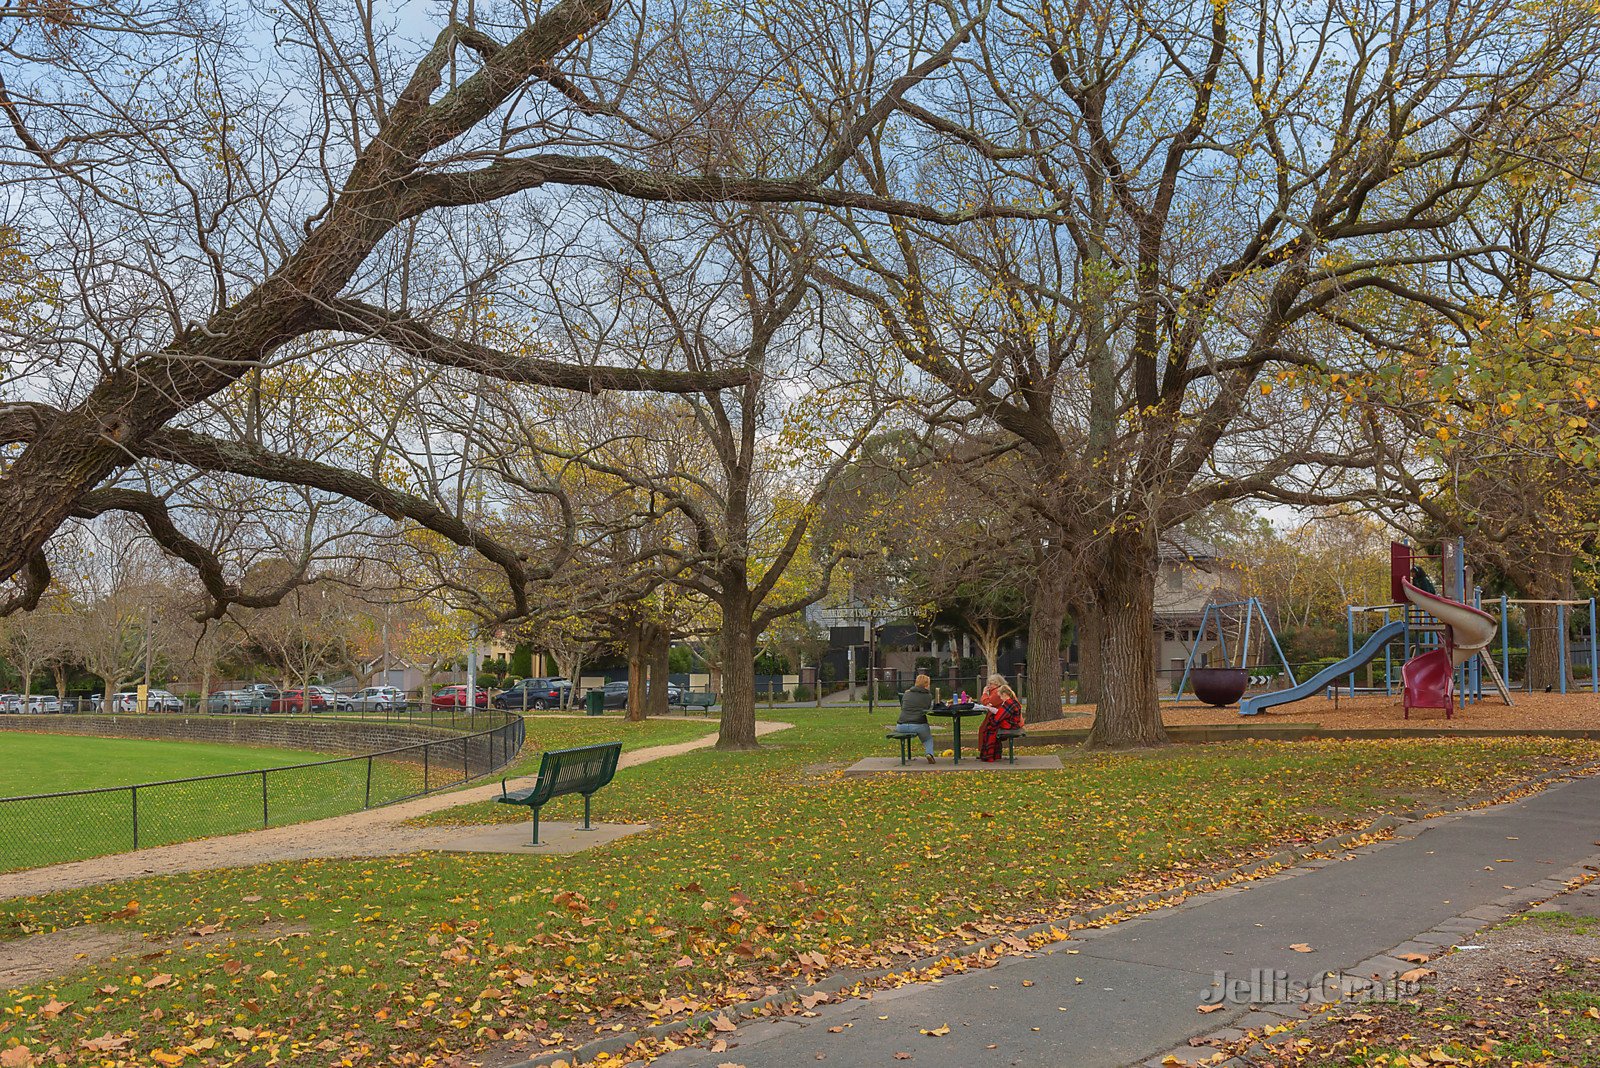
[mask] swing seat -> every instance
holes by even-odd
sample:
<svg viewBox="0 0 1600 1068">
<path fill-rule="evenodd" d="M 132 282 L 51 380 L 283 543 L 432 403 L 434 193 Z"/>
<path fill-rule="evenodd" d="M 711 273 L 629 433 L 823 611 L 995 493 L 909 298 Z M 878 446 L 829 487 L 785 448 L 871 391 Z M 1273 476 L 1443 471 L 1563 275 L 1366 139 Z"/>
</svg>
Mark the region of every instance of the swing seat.
<svg viewBox="0 0 1600 1068">
<path fill-rule="evenodd" d="M 1202 702 L 1218 707 L 1224 707 L 1239 701 L 1248 686 L 1248 671 L 1242 667 L 1203 667 L 1191 669 L 1190 677 L 1196 697 Z"/>
</svg>

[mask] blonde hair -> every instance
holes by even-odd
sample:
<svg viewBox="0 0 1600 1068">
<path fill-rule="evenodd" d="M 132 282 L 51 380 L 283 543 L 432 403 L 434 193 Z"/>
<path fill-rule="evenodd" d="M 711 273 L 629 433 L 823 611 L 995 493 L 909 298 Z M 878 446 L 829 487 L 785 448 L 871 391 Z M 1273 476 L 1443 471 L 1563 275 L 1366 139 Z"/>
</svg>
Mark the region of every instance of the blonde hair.
<svg viewBox="0 0 1600 1068">
<path fill-rule="evenodd" d="M 920 673 L 915 676 L 914 685 L 926 688 L 931 685 L 931 677 L 925 673 Z"/>
<path fill-rule="evenodd" d="M 987 686 L 1012 699 L 1017 701 L 1017 695 L 1007 682 L 1003 675 L 997 673 L 988 677 Z"/>
</svg>

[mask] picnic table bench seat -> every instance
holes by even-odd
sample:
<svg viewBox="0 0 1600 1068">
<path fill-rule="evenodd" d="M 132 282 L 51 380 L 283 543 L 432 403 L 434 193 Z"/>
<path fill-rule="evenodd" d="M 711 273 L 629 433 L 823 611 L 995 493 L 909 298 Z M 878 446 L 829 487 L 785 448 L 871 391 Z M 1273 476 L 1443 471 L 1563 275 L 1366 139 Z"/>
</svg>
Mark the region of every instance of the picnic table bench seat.
<svg viewBox="0 0 1600 1068">
<path fill-rule="evenodd" d="M 1003 729 L 997 732 L 997 737 L 1007 745 L 1008 762 L 1015 764 L 1014 744 L 1017 740 L 1026 738 L 1027 734 L 1024 729 L 1018 728 L 1016 729 Z"/>
<path fill-rule="evenodd" d="M 581 794 L 584 800 L 584 830 L 590 830 L 590 801 L 592 794 L 611 782 L 616 772 L 622 746 L 620 741 L 546 751 L 542 755 L 538 774 L 534 785 L 526 790 L 508 791 L 506 779 L 502 779 L 502 795 L 496 800 L 501 803 L 527 806 L 532 810 L 533 826 L 532 844 L 539 845 L 539 815 L 541 807 L 554 798 L 562 795 Z"/>
</svg>

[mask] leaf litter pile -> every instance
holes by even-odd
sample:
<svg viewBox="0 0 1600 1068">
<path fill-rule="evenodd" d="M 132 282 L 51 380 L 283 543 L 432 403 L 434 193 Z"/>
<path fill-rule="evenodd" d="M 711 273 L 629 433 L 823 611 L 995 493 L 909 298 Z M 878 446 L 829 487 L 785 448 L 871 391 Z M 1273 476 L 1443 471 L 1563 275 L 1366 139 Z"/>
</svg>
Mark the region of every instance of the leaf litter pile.
<svg viewBox="0 0 1600 1068">
<path fill-rule="evenodd" d="M 1402 1001 L 1341 1006 L 1314 1020 L 1233 1048 L 1219 1048 L 1213 1057 L 1243 1066 L 1362 1066 L 1366 1068 L 1440 1068 L 1444 1066 L 1502 1065 L 1508 1068 L 1559 1068 L 1600 1065 L 1600 922 L 1536 911 L 1502 928 L 1473 938 L 1471 948 L 1442 953 L 1417 971 L 1426 973 L 1420 993 Z"/>
<path fill-rule="evenodd" d="M 1380 808 L 1413 808 L 1420 800 L 1504 790 L 1540 771 L 1588 762 L 1600 754 L 1592 743 L 1530 739 L 1213 745 L 1134 755 L 1068 754 L 1064 770 L 1002 774 L 846 777 L 814 768 L 881 750 L 881 730 L 858 713 L 819 711 L 754 753 L 699 752 L 623 771 L 595 800 L 596 819 L 652 823 L 654 831 L 573 856 L 430 854 L 383 860 L 297 862 L 162 878 L 0 903 L 0 939 L 98 922 L 149 936 L 138 949 L 0 998 L 0 1068 L 64 1065 L 271 1065 L 303 1058 L 322 1064 L 450 1064 L 486 1050 L 508 1060 L 726 1006 L 847 967 L 898 965 L 1030 923 L 1184 884 L 1279 848 L 1355 827 Z M 579 798 L 560 798 L 543 817 L 569 820 L 582 809 Z M 465 806 L 459 819 L 500 817 L 494 806 Z"/>
</svg>

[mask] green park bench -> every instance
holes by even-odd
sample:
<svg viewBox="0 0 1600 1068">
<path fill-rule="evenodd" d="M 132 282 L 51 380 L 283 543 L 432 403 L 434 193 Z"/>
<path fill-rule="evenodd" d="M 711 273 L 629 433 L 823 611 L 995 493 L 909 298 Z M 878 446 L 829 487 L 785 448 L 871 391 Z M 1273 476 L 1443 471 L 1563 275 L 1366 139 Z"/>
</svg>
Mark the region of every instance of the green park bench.
<svg viewBox="0 0 1600 1068">
<path fill-rule="evenodd" d="M 590 830 L 590 799 L 592 794 L 611 782 L 616 772 L 622 747 L 621 741 L 543 752 L 536 782 L 530 789 L 508 792 L 503 778 L 501 803 L 530 806 L 533 816 L 533 845 L 539 845 L 539 809 L 554 798 L 563 795 L 582 794 L 584 799 L 584 830 Z"/>
<path fill-rule="evenodd" d="M 716 702 L 717 696 L 714 692 L 706 691 L 683 691 L 681 699 L 681 707 L 685 709 L 695 708 L 710 709 Z"/>
</svg>

